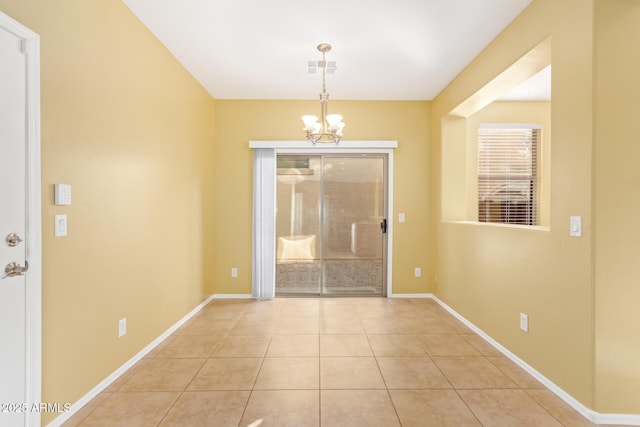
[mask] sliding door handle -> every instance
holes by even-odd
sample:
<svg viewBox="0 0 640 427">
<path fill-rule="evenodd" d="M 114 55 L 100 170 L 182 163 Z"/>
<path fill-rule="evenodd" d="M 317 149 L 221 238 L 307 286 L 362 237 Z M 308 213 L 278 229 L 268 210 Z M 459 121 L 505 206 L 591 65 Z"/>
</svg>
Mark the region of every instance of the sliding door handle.
<svg viewBox="0 0 640 427">
<path fill-rule="evenodd" d="M 380 225 L 381 229 L 383 234 L 387 233 L 387 218 L 383 219 Z"/>
</svg>

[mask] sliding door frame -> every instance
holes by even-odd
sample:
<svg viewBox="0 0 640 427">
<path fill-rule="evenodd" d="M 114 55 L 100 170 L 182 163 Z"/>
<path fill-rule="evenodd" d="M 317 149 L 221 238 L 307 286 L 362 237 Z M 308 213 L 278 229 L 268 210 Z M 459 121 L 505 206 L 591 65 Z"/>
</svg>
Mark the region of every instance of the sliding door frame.
<svg viewBox="0 0 640 427">
<path fill-rule="evenodd" d="M 296 155 L 331 154 L 344 155 L 372 154 L 387 155 L 387 214 L 388 222 L 386 248 L 386 297 L 392 297 L 393 231 L 394 218 L 393 203 L 394 149 L 397 148 L 397 141 L 342 141 L 338 144 L 326 143 L 313 144 L 307 141 L 249 141 L 249 147 L 254 149 L 253 230 L 253 266 L 252 270 L 253 296 L 257 298 L 273 298 L 275 294 L 275 219 L 276 194 L 275 190 L 277 154 Z"/>
</svg>

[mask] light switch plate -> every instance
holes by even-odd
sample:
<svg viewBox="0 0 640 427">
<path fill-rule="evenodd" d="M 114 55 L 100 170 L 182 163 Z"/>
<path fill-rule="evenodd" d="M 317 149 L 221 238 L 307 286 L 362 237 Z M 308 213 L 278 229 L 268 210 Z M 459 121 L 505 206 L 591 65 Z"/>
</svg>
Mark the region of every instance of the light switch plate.
<svg viewBox="0 0 640 427">
<path fill-rule="evenodd" d="M 118 323 L 118 337 L 120 338 L 126 335 L 127 329 L 127 317 L 120 319 Z"/>
<path fill-rule="evenodd" d="M 580 216 L 570 216 L 570 236 L 575 237 L 582 237 L 582 217 Z"/>
<path fill-rule="evenodd" d="M 528 332 L 529 330 L 529 322 L 528 315 L 524 313 L 520 313 L 520 329 L 525 332 Z"/>
<path fill-rule="evenodd" d="M 399 223 L 404 223 L 406 218 L 405 217 L 405 213 L 399 213 Z"/>
<path fill-rule="evenodd" d="M 54 237 L 60 237 L 67 236 L 67 214 L 58 214 L 54 216 Z"/>
</svg>

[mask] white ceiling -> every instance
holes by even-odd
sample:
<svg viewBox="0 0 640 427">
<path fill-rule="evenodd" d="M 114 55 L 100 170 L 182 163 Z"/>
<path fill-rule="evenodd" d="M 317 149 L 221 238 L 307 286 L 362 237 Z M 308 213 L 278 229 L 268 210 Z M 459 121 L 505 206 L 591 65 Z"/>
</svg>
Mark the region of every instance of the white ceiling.
<svg viewBox="0 0 640 427">
<path fill-rule="evenodd" d="M 321 74 L 307 74 L 307 61 L 322 59 L 315 46 L 323 42 L 332 44 L 333 50 L 327 54 L 327 60 L 337 61 L 337 72 L 327 76 L 327 90 L 333 99 L 370 100 L 431 100 L 492 40 L 533 0 L 180 0 L 122 0 L 204 87 L 216 99 L 317 99 L 321 86 Z"/>
</svg>

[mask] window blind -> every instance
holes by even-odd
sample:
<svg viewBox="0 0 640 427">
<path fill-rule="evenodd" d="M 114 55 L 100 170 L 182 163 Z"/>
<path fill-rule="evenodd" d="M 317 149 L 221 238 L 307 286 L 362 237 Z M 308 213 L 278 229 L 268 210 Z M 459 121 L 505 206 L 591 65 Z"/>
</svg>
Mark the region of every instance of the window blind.
<svg viewBox="0 0 640 427">
<path fill-rule="evenodd" d="M 478 131 L 478 221 L 487 222 L 530 225 L 537 225 L 537 155 L 540 133 L 540 127 L 536 125 L 502 125 L 498 126 L 482 125 Z"/>
</svg>

